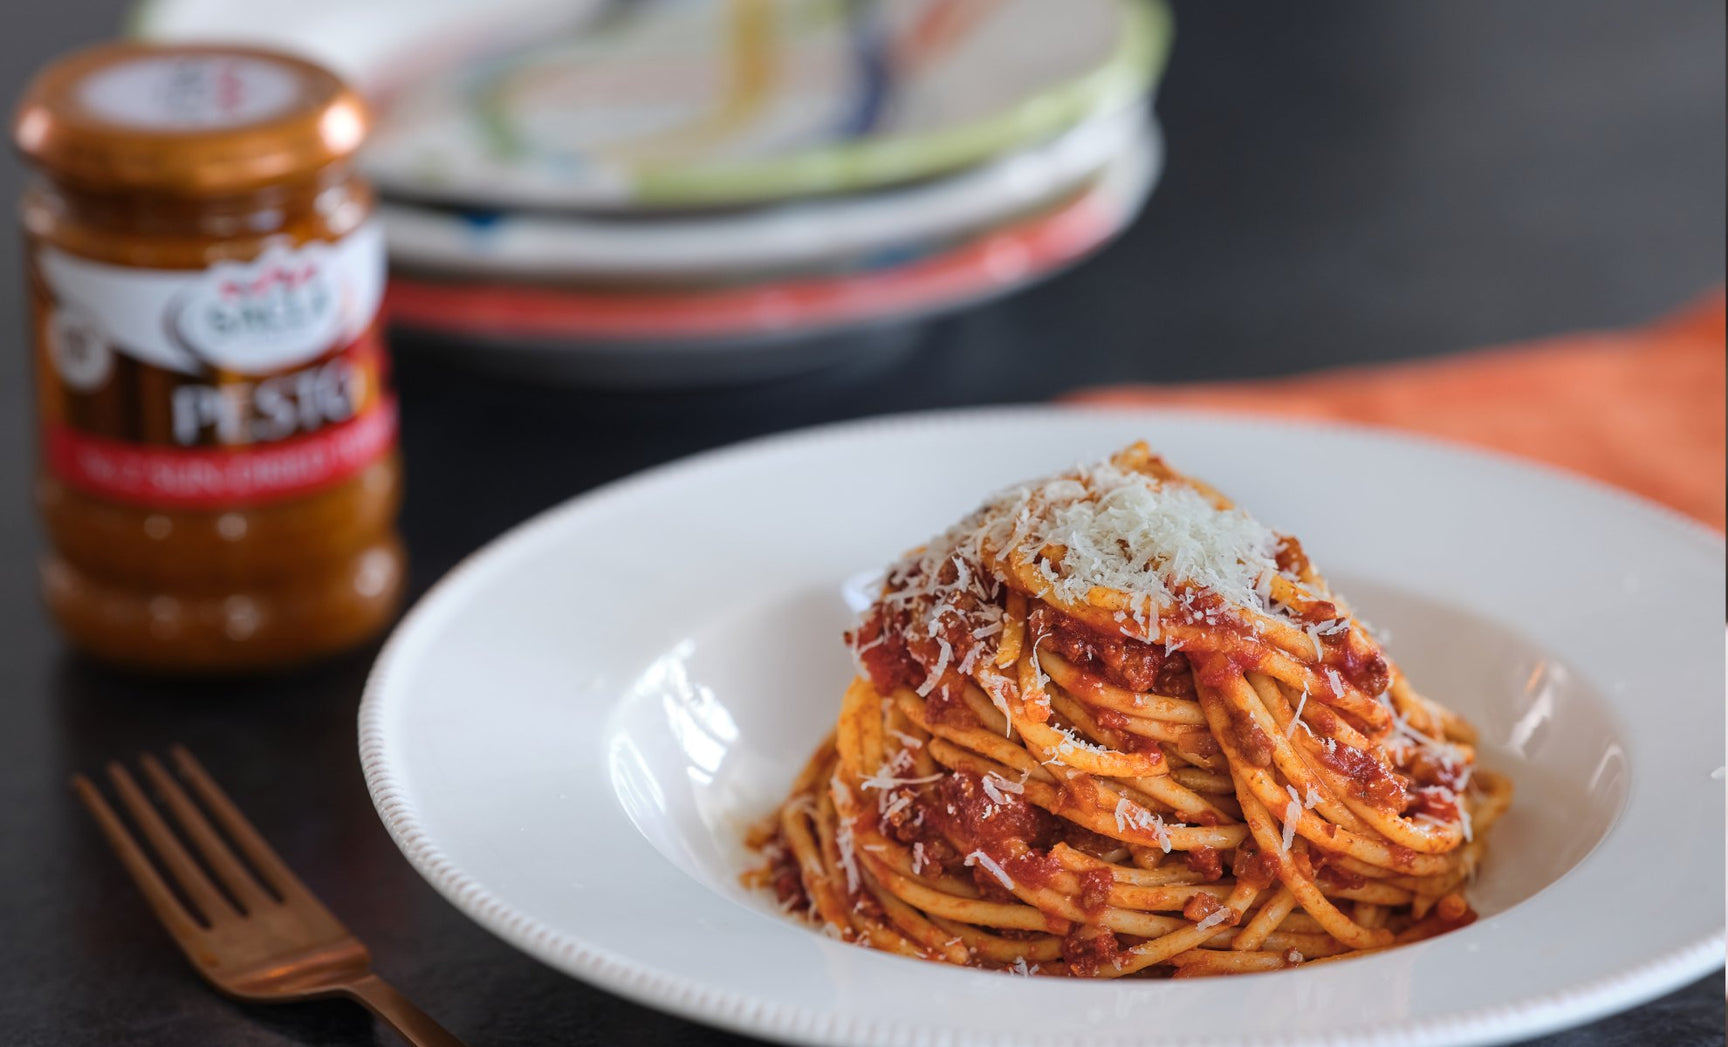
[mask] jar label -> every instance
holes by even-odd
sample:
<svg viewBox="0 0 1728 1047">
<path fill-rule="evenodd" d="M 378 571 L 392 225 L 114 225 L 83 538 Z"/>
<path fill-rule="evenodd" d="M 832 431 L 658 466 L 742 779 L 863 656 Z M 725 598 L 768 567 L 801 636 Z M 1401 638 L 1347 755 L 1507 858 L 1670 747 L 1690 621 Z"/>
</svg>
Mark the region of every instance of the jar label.
<svg viewBox="0 0 1728 1047">
<path fill-rule="evenodd" d="M 34 248 L 40 409 L 44 457 L 49 469 L 70 486 L 118 500 L 164 508 L 215 508 L 306 495 L 355 475 L 395 446 L 395 408 L 377 322 L 385 269 L 381 229 L 371 222 L 341 241 L 272 248 L 249 262 L 224 261 L 202 270 L 155 270 L 96 263 L 41 244 Z"/>
</svg>

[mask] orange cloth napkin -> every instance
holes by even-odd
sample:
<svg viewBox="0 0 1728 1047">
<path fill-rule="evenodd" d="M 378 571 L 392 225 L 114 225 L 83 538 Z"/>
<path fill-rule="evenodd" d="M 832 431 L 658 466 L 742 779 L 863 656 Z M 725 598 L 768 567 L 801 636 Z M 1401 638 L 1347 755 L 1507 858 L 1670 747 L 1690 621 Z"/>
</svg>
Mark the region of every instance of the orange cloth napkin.
<svg viewBox="0 0 1728 1047">
<path fill-rule="evenodd" d="M 1291 378 L 1236 383 L 1121 386 L 1076 392 L 1067 401 L 1100 405 L 1198 407 L 1385 425 L 1508 451 L 1604 480 L 1668 505 L 1720 529 L 1724 527 L 1728 432 L 1724 417 L 1728 376 L 1724 296 L 1719 293 L 1655 324 L 1629 330 L 1562 335 L 1518 345 L 1417 362 L 1342 369 Z"/>
</svg>

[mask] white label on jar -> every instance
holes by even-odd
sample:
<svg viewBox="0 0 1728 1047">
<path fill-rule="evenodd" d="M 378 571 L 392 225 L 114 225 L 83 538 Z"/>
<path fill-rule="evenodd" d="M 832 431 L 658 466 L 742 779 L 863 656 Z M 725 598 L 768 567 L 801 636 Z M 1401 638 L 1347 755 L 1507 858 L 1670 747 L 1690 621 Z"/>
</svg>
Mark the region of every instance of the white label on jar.
<svg viewBox="0 0 1728 1047">
<path fill-rule="evenodd" d="M 82 102 L 91 113 L 113 122 L 148 130 L 222 129 L 260 122 L 280 114 L 292 107 L 302 87 L 299 75 L 290 67 L 251 57 L 215 54 L 143 57 L 109 67 L 89 77 L 81 87 Z"/>
<path fill-rule="evenodd" d="M 153 270 L 97 263 L 43 245 L 36 261 L 55 308 L 57 334 L 63 329 L 69 351 L 53 356 L 69 385 L 85 389 L 96 376 L 90 348 L 97 345 L 182 375 L 218 370 L 246 375 L 266 375 L 305 363 L 358 337 L 374 320 L 380 304 L 386 272 L 382 228 L 373 220 L 335 243 L 311 242 L 296 248 L 274 247 L 249 262 L 222 262 L 203 270 Z"/>
</svg>

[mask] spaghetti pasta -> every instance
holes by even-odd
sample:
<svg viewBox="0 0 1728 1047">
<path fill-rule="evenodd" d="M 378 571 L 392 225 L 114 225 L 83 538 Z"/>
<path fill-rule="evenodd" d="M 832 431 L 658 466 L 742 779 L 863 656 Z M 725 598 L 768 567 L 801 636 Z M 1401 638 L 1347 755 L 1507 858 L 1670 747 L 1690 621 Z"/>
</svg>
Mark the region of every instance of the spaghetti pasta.
<svg viewBox="0 0 1728 1047">
<path fill-rule="evenodd" d="M 766 859 L 745 880 L 775 893 L 783 908 L 835 937 L 904 955 L 1026 974 L 1188 976 L 1259 972 L 1371 952 L 1461 927 L 1476 918 L 1461 894 L 1484 852 L 1486 834 L 1512 798 L 1508 779 L 1476 767 L 1473 729 L 1458 716 L 1417 694 L 1292 538 L 1266 529 L 1205 483 L 1181 475 L 1139 443 L 1103 462 L 1009 490 L 890 569 L 879 597 L 846 638 L 858 666 L 833 731 L 800 774 L 785 804 L 749 837 Z"/>
</svg>

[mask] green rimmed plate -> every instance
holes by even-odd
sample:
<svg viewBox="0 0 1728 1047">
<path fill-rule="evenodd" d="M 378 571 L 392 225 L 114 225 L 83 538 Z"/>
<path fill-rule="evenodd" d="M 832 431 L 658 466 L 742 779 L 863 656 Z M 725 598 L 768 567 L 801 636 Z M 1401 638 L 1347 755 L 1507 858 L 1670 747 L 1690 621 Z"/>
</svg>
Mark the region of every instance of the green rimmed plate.
<svg viewBox="0 0 1728 1047">
<path fill-rule="evenodd" d="M 370 176 L 388 193 L 407 198 L 483 206 L 603 210 L 733 206 L 797 196 L 866 190 L 951 172 L 1048 139 L 1095 115 L 1132 104 L 1151 86 L 1169 48 L 1170 18 L 1160 0 L 683 0 L 615 7 L 499 56 L 496 33 L 465 56 L 445 33 L 433 64 L 422 41 L 441 35 L 418 29 L 393 48 L 388 18 L 359 19 L 320 10 L 332 0 L 301 0 L 279 30 L 247 8 L 218 8 L 203 0 L 154 0 L 137 26 L 146 37 L 241 34 L 255 43 L 275 32 L 298 50 L 319 52 L 386 101 L 365 162 Z M 307 23 L 329 23 L 327 33 L 290 32 Z M 176 13 L 201 7 L 197 21 Z"/>
</svg>

